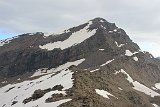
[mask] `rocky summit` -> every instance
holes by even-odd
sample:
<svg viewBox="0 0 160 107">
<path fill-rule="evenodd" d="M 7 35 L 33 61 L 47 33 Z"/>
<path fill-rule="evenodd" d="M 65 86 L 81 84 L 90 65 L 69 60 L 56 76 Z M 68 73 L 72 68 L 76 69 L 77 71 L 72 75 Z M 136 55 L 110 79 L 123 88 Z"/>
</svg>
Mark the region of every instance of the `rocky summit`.
<svg viewBox="0 0 160 107">
<path fill-rule="evenodd" d="M 111 23 L 102 18 L 95 18 L 83 24 L 65 30 L 57 33 L 46 33 L 40 32 L 23 34 L 12 38 L 0 41 L 0 107 L 160 107 L 160 60 L 154 57 L 148 52 L 142 51 L 137 44 L 132 41 L 123 29 L 119 28 L 113 23 Z"/>
</svg>

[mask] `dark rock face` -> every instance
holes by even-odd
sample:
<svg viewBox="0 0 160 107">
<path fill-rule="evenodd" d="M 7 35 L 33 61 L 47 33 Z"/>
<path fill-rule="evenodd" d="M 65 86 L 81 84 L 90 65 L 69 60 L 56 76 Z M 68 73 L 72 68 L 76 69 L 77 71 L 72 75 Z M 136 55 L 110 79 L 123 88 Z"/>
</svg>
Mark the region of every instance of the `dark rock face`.
<svg viewBox="0 0 160 107">
<path fill-rule="evenodd" d="M 30 35 L 32 34 L 27 34 L 19 35 L 19 38 L 16 38 L 12 40 L 9 44 L 5 44 L 4 46 L 0 47 L 0 62 L 1 60 L 0 67 L 0 75 L 3 77 L 11 77 L 23 74 L 27 72 L 33 72 L 37 69 L 42 68 L 52 68 L 65 63 L 69 61 L 73 61 L 87 56 L 92 52 L 101 47 L 107 49 L 111 56 L 117 56 L 122 50 L 115 49 L 116 47 L 114 41 L 116 41 L 120 44 L 126 43 L 129 45 L 125 48 L 129 48 L 133 51 L 136 51 L 140 48 L 130 40 L 126 33 L 121 28 L 116 31 L 121 33 L 116 33 L 116 32 L 109 34 L 108 32 L 118 28 L 112 23 L 110 23 L 105 20 L 100 18 L 97 18 L 92 20 L 92 25 L 90 25 L 89 30 L 97 29 L 96 34 L 82 43 L 78 45 L 62 50 L 60 49 L 55 49 L 51 51 L 49 51 L 43 50 L 39 48 L 39 45 L 43 45 L 50 42 L 63 41 L 69 37 L 72 33 L 84 28 L 89 23 L 86 23 L 76 27 L 70 28 L 70 32 L 52 36 L 52 35 L 45 38 L 43 37 L 44 33 L 37 32 L 37 33 Z M 105 29 L 102 27 L 104 25 Z M 101 22 L 101 20 L 103 21 L 105 22 Z"/>
</svg>

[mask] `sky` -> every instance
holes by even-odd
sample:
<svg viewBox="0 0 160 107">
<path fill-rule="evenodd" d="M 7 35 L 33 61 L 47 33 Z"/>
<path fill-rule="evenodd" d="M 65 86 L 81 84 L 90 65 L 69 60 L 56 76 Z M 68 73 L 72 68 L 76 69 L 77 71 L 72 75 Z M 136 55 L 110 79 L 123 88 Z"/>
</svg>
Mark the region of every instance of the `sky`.
<svg viewBox="0 0 160 107">
<path fill-rule="evenodd" d="M 160 14 L 159 9 L 160 11 L 160 0 L 0 0 L 0 39 L 4 39 L 24 33 L 41 32 L 56 32 L 71 27 L 81 24 L 96 17 L 101 17 L 105 19 L 110 22 L 116 23 L 117 26 L 124 29 L 130 37 L 134 42 L 138 43 L 142 50 L 151 52 L 155 57 L 160 56 Z"/>
</svg>

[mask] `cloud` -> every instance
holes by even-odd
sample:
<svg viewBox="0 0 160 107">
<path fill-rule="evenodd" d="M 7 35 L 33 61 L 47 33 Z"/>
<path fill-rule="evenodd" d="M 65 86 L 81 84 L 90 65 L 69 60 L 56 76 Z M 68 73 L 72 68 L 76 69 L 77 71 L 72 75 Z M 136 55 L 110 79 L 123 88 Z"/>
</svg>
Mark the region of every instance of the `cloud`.
<svg viewBox="0 0 160 107">
<path fill-rule="evenodd" d="M 148 1 L 144 0 L 140 0 L 136 2 L 135 0 L 101 0 L 102 1 L 94 0 L 44 0 L 22 0 L 24 1 L 18 0 L 11 1 L 7 0 L 1 0 L 0 2 L 0 6 L 1 8 L 0 13 L 2 16 L 0 19 L 0 27 L 6 27 L 10 29 L 14 30 L 18 32 L 24 32 L 41 30 L 45 30 L 50 31 L 55 29 L 60 26 L 64 26 L 77 24 L 95 17 L 103 17 L 111 21 L 116 22 L 121 26 L 127 28 L 132 31 L 132 30 L 137 31 L 141 30 L 144 31 L 149 29 L 150 30 L 157 30 L 160 25 L 160 15 L 158 10 L 160 9 L 159 7 L 160 1 L 156 0 Z M 159 22 L 155 22 L 155 20 L 157 21 Z"/>
<path fill-rule="evenodd" d="M 82 23 L 87 21 L 96 17 L 102 17 L 111 22 L 116 22 L 117 26 L 123 28 L 130 36 L 136 42 L 157 42 L 157 44 L 160 44 L 160 15 L 159 11 L 160 9 L 160 0 L 22 0 L 0 0 L 0 8 L 1 6 L 0 13 L 1 14 L 0 21 L 0 34 L 3 34 L 4 30 L 8 32 L 12 33 L 13 32 L 19 34 L 21 33 L 43 31 L 41 32 L 51 32 L 81 24 Z"/>
</svg>

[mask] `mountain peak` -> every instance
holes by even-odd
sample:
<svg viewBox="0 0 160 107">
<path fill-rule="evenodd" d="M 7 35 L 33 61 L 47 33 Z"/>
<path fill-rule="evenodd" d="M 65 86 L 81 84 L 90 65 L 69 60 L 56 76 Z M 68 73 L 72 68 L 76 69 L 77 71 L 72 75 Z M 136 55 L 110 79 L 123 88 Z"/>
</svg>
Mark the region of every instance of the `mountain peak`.
<svg viewBox="0 0 160 107">
<path fill-rule="evenodd" d="M 97 22 L 107 22 L 104 18 L 98 17 L 95 18 L 90 21 Z"/>
<path fill-rule="evenodd" d="M 104 19 L 102 18 L 98 17 L 93 19 L 92 19 L 89 21 L 87 22 L 90 24 L 89 29 L 91 30 L 96 29 L 100 29 L 104 31 L 112 31 L 119 28 L 114 24 L 116 23 L 111 23 Z"/>
<path fill-rule="evenodd" d="M 132 41 L 123 29 L 118 28 L 114 23 L 111 23 L 102 18 L 98 17 L 78 26 L 73 27 L 58 34 L 52 34 L 47 36 L 43 33 L 29 33 L 4 41 L 0 41 L 0 95 L 4 97 L 0 99 L 0 107 L 23 107 L 21 106 L 30 107 L 46 107 L 50 106 L 57 107 L 83 107 L 81 106 L 90 107 L 102 107 L 106 106 L 121 107 L 151 107 L 157 103 L 157 107 L 160 106 L 159 100 L 160 98 L 160 60 L 153 57 L 148 53 L 140 50 L 137 44 Z"/>
</svg>

